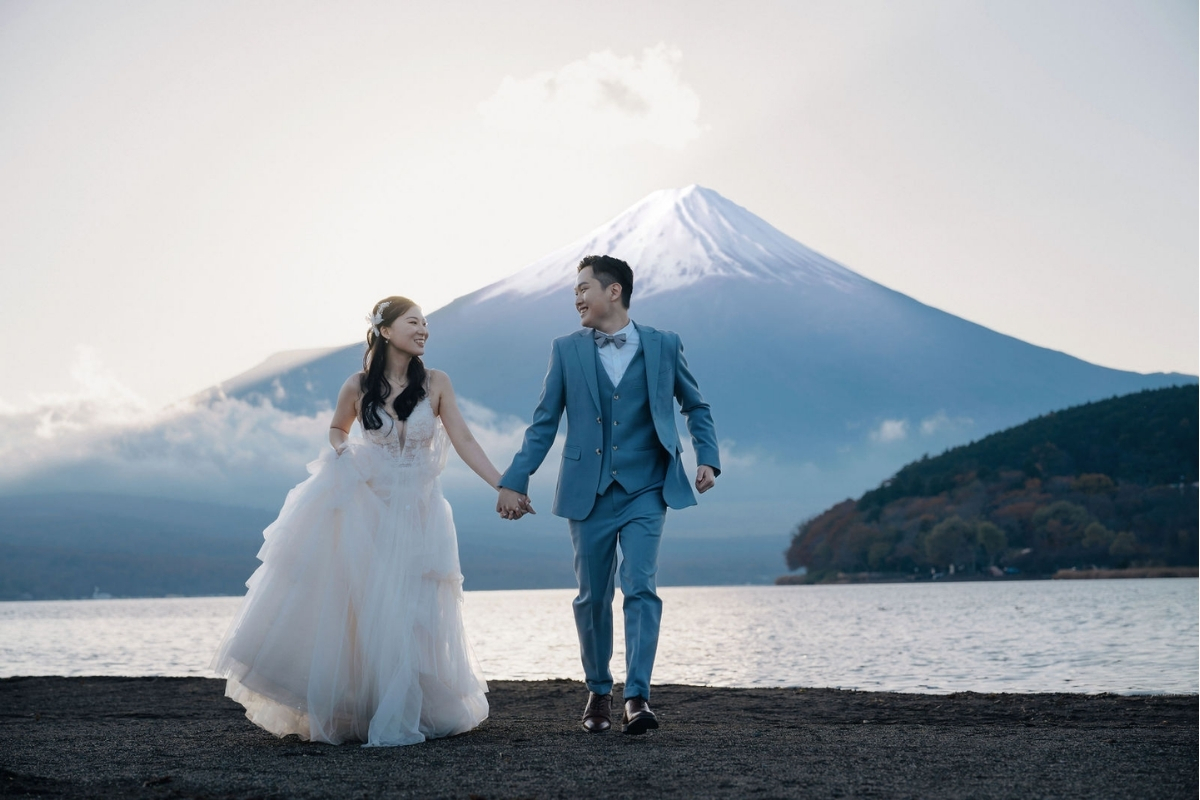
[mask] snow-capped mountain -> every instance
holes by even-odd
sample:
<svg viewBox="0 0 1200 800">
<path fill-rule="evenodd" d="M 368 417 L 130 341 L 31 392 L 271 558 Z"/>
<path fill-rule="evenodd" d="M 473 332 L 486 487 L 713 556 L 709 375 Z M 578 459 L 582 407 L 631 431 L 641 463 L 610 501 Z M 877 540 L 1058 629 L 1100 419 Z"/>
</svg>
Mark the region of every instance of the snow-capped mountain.
<svg viewBox="0 0 1200 800">
<path fill-rule="evenodd" d="M 1197 382 L 1193 375 L 1132 373 L 1108 369 L 997 333 L 879 285 L 810 249 L 710 189 L 692 186 L 654 193 L 604 225 L 504 279 L 431 312 L 426 362 L 449 373 L 476 429 L 501 468 L 509 462 L 539 395 L 552 339 L 579 329 L 572 296 L 577 262 L 585 255 L 606 253 L 630 262 L 635 274 L 631 316 L 638 323 L 676 331 L 713 412 L 725 471 L 698 508 L 669 515 L 661 562 L 664 584 L 764 581 L 781 571 L 789 531 L 802 519 L 874 486 L 923 452 L 934 453 L 1057 409 L 1146 388 Z M 85 451 L 25 475 L 20 485 L 0 492 L 93 491 L 161 496 L 277 510 L 287 489 L 303 478 L 303 464 L 323 446 L 328 412 L 343 381 L 361 367 L 361 343 L 343 347 L 281 354 L 203 394 L 198 407 L 162 423 L 91 443 Z M 444 481 L 455 513 L 468 588 L 501 588 L 571 585 L 569 548 L 562 522 L 548 513 L 557 470 L 554 453 L 533 480 L 531 495 L 542 513 L 513 524 L 496 520 L 491 492 L 461 467 Z"/>
<path fill-rule="evenodd" d="M 578 328 L 572 295 L 576 265 L 585 254 L 606 253 L 628 261 L 636 273 L 630 314 L 635 321 L 680 332 L 690 361 L 713 408 L 719 434 L 741 452 L 823 467 L 838 459 L 868 457 L 899 467 L 908 457 L 977 437 L 1043 413 L 1085 401 L 1195 379 L 1179 375 L 1144 375 L 1105 368 L 1009 337 L 928 306 L 871 281 L 808 248 L 711 189 L 693 186 L 655 192 L 596 230 L 506 278 L 467 295 L 429 315 L 431 333 L 426 362 L 450 373 L 461 395 L 497 412 L 527 420 L 539 393 L 551 339 Z M 329 406 L 344 378 L 359 368 L 362 345 L 351 345 L 291 367 L 232 381 L 225 390 L 240 397 L 260 396 L 288 410 L 307 413 Z"/>
<path fill-rule="evenodd" d="M 754 283 L 794 285 L 817 284 L 848 290 L 867 283 L 864 278 L 813 251 L 711 190 L 695 185 L 684 188 L 655 192 L 579 241 L 556 250 L 520 272 L 471 296 L 474 303 L 484 303 L 500 297 L 540 297 L 556 292 L 572 284 L 576 265 L 587 254 L 610 254 L 636 266 L 635 298 L 641 301 L 662 293 L 683 289 L 710 278 L 732 278 Z"/>
</svg>

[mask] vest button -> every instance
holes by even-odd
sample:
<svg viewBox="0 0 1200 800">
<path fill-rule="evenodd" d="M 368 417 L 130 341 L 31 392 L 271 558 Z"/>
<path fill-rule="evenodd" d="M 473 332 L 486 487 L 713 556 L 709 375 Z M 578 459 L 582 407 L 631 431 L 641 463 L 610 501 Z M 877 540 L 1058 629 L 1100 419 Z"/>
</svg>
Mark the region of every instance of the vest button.
<svg viewBox="0 0 1200 800">
<path fill-rule="evenodd" d="M 619 421 L 614 421 L 614 426 L 619 425 Z"/>
<path fill-rule="evenodd" d="M 611 474 L 614 476 L 615 476 L 619 473 L 618 472 L 617 470 L 613 470 Z"/>
<path fill-rule="evenodd" d="M 621 397 L 617 394 L 615 394 L 613 398 L 615 400 L 619 400 L 620 398 Z"/>
<path fill-rule="evenodd" d="M 614 451 L 618 450 L 618 446 L 617 445 L 613 445 L 612 448 Z"/>
</svg>

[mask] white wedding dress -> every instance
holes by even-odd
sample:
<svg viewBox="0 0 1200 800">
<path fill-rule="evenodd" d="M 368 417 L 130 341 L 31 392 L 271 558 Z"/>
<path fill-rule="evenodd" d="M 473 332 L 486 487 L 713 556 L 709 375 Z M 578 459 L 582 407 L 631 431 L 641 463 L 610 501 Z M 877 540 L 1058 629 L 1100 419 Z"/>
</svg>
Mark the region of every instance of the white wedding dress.
<svg viewBox="0 0 1200 800">
<path fill-rule="evenodd" d="M 311 477 L 290 491 L 277 519 L 265 530 L 260 565 L 247 582 L 248 592 L 211 665 L 227 682 L 226 695 L 246 707 L 246 717 L 274 734 L 336 744 L 353 740 L 376 746 L 405 745 L 470 731 L 488 716 L 487 687 L 465 635 L 461 616 L 462 584 L 452 512 L 442 494 L 439 477 L 447 457 L 447 437 L 427 398 L 420 401 L 405 424 L 385 418 L 383 427 L 354 440 L 340 457 L 329 451 L 308 466 Z"/>
</svg>

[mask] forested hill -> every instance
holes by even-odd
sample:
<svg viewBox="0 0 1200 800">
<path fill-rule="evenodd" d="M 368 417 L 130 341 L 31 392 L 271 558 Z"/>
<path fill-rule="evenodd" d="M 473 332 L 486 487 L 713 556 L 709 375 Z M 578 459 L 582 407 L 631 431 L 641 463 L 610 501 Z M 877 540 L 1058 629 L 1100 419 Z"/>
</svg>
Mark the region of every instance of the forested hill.
<svg viewBox="0 0 1200 800">
<path fill-rule="evenodd" d="M 930 496 L 953 488 L 963 476 L 973 474 L 985 479 L 1002 470 L 1018 469 L 1031 477 L 1044 478 L 1085 473 L 1104 474 L 1114 480 L 1149 485 L 1197 481 L 1197 385 L 1149 390 L 1051 413 L 932 458 L 926 458 L 906 466 L 877 489 L 866 493 L 857 504 L 860 509 L 877 508 L 900 498 Z"/>
<path fill-rule="evenodd" d="M 849 500 L 800 525 L 787 552 L 788 568 L 807 567 L 816 580 L 829 571 L 927 572 L 933 570 L 996 571 L 1005 567 L 1038 573 L 1074 566 L 1195 565 L 1197 554 L 1198 388 L 1191 385 L 1140 392 L 1051 413 L 935 457 L 913 462 L 856 502 Z"/>
</svg>

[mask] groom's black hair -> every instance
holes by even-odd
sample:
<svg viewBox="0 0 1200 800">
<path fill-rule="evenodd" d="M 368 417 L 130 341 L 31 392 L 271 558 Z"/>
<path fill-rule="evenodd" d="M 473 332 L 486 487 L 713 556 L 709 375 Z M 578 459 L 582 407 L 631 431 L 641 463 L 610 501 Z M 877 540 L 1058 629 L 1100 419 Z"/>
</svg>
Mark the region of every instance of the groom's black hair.
<svg viewBox="0 0 1200 800">
<path fill-rule="evenodd" d="M 625 261 L 605 255 L 590 255 L 583 258 L 578 266 L 577 271 L 590 267 L 594 276 L 606 290 L 614 282 L 619 283 L 622 290 L 620 298 L 623 305 L 627 310 L 630 306 L 630 302 L 633 289 L 633 273 L 631 268 Z"/>
</svg>

